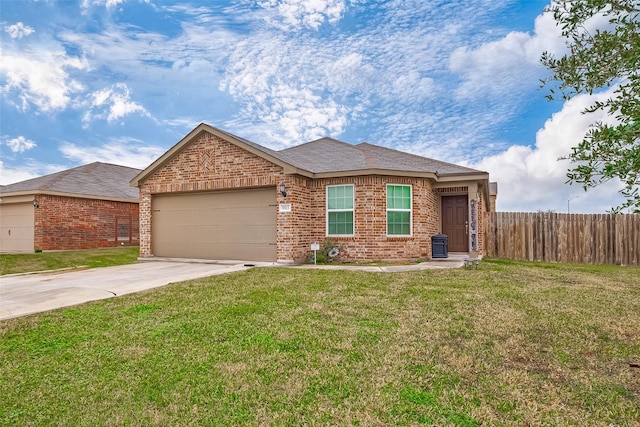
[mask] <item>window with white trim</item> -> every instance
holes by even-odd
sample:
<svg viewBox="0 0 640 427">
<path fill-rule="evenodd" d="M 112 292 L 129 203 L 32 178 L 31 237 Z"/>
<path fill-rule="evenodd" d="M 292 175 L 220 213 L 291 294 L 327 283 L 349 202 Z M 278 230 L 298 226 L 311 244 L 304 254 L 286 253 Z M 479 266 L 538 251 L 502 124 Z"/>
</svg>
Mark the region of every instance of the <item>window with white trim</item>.
<svg viewBox="0 0 640 427">
<path fill-rule="evenodd" d="M 411 231 L 412 217 L 412 193 L 410 185 L 403 185 L 387 184 L 387 235 L 392 236 L 409 236 L 413 233 Z"/>
<path fill-rule="evenodd" d="M 334 236 L 352 236 L 354 233 L 354 185 L 334 185 L 332 186 L 327 186 L 327 235 Z"/>
</svg>

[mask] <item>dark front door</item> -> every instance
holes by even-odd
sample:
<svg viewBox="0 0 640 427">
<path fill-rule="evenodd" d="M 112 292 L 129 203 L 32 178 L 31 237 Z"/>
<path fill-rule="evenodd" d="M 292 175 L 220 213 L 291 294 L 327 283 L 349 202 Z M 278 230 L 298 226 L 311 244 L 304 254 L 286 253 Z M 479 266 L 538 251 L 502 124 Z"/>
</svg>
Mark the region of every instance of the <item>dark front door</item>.
<svg viewBox="0 0 640 427">
<path fill-rule="evenodd" d="M 468 252 L 469 248 L 468 237 L 468 198 L 465 194 L 461 196 L 442 196 L 442 233 L 448 235 L 448 250 L 451 252 Z"/>
</svg>

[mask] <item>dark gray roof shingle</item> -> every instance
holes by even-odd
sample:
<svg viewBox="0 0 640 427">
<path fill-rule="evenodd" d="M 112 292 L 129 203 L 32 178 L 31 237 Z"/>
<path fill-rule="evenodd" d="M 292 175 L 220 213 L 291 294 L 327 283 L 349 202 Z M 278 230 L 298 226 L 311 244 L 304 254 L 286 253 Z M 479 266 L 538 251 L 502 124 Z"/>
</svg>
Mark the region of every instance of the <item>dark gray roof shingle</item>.
<svg viewBox="0 0 640 427">
<path fill-rule="evenodd" d="M 343 171 L 376 169 L 424 173 L 436 173 L 440 175 L 465 174 L 481 173 L 481 171 L 404 152 L 367 143 L 353 145 L 330 138 L 324 138 L 317 140 L 279 151 L 288 158 L 303 166 L 304 169 L 314 173 L 326 173 Z"/>
<path fill-rule="evenodd" d="M 4 186 L 0 190 L 4 194 L 29 191 L 56 192 L 83 196 L 103 197 L 107 199 L 133 199 L 138 200 L 139 195 L 138 188 L 129 187 L 129 182 L 142 170 L 106 163 L 96 162 L 90 164 L 70 169 L 44 176 Z"/>
</svg>

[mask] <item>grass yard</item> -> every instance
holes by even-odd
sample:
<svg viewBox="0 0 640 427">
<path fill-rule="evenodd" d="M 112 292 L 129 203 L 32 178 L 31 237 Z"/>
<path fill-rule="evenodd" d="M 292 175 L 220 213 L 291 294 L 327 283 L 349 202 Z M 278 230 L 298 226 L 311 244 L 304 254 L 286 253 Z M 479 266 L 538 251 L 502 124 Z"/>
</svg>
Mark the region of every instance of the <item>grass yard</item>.
<svg viewBox="0 0 640 427">
<path fill-rule="evenodd" d="M 68 425 L 72 426 L 123 425 L 292 425 L 394 425 L 509 426 L 517 425 L 640 426 L 640 318 L 640 270 L 631 268 L 555 265 L 484 260 L 479 270 L 437 270 L 395 274 L 279 268 L 257 268 L 242 272 L 176 284 L 143 293 L 89 303 L 82 306 L 0 322 L 0 425 Z"/>
<path fill-rule="evenodd" d="M 59 269 L 64 268 L 90 268 L 129 264 L 136 262 L 139 255 L 139 248 L 135 246 L 133 247 L 121 247 L 71 251 L 57 251 L 37 253 L 21 254 L 0 254 L 0 275 Z"/>
</svg>

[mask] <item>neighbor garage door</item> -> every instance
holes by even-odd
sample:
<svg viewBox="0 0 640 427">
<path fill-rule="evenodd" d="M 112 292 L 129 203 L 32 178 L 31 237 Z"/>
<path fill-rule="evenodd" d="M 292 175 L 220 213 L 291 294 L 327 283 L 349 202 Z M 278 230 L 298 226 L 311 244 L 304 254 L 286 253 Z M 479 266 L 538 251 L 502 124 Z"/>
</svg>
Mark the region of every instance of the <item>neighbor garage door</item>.
<svg viewBox="0 0 640 427">
<path fill-rule="evenodd" d="M 32 252 L 34 249 L 34 209 L 32 202 L 26 203 L 4 204 L 0 205 L 0 252 Z"/>
<path fill-rule="evenodd" d="M 276 189 L 271 187 L 251 190 L 162 195 L 154 195 L 152 199 L 152 248 L 154 256 L 184 258 L 233 260 L 276 261 Z"/>
</svg>

